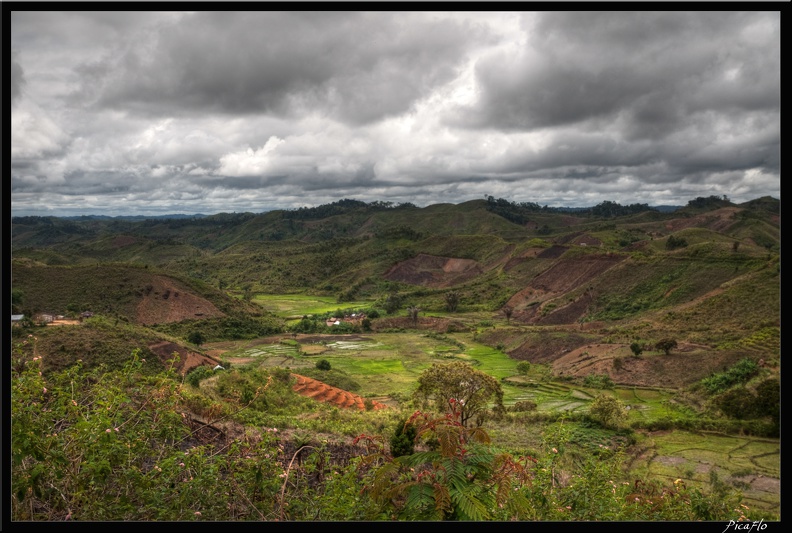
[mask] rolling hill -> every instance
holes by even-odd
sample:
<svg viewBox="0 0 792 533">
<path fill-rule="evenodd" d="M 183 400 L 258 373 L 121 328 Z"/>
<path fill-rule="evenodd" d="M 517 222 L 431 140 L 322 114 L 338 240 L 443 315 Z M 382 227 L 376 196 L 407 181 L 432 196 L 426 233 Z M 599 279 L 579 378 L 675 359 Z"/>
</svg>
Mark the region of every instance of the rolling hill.
<svg viewBox="0 0 792 533">
<path fill-rule="evenodd" d="M 12 218 L 12 287 L 22 297 L 17 312 L 61 314 L 89 310 L 180 338 L 199 326 L 214 338 L 277 331 L 284 324 L 240 296 L 258 293 L 302 293 L 336 297 L 338 302 L 364 299 L 380 309 L 388 295 L 398 294 L 405 305 L 418 305 L 426 314 L 447 315 L 445 296 L 452 289 L 459 296 L 458 317 L 470 321 L 502 319 L 508 307 L 512 326 L 595 331 L 602 337 L 640 338 L 648 342 L 665 336 L 721 348 L 749 345 L 758 334 L 780 328 L 780 200 L 763 198 L 737 205 L 718 197 L 698 198 L 672 213 L 638 205 L 624 207 L 609 202 L 588 210 L 569 211 L 488 198 L 456 205 L 441 204 L 424 207 L 343 200 L 328 205 L 296 210 L 143 220 L 39 217 Z M 500 338 L 518 357 L 525 351 L 519 339 L 523 332 Z M 778 347 L 771 344 L 757 356 L 778 357 Z"/>
</svg>

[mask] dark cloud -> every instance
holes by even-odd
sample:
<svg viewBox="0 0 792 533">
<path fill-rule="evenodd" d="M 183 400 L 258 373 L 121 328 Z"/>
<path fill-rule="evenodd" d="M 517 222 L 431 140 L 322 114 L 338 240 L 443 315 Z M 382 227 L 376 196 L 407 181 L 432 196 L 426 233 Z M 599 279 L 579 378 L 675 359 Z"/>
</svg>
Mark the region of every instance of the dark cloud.
<svg viewBox="0 0 792 533">
<path fill-rule="evenodd" d="M 621 120 L 623 136 L 632 139 L 660 139 L 684 126 L 693 114 L 712 110 L 725 113 L 743 110 L 779 109 L 780 41 L 778 13 L 707 12 L 703 13 L 679 12 L 656 13 L 563 12 L 540 14 L 532 25 L 526 28 L 528 39 L 520 55 L 510 57 L 505 53 L 491 56 L 479 62 L 475 69 L 482 96 L 474 105 L 460 110 L 451 122 L 474 127 L 532 130 L 573 124 L 585 126 L 587 122 L 598 119 Z M 768 55 L 768 44 L 774 45 Z"/>
<path fill-rule="evenodd" d="M 9 81 L 10 86 L 9 91 L 10 91 L 12 106 L 21 95 L 21 89 L 25 82 L 23 70 L 17 60 L 17 56 L 16 52 L 12 51 Z"/>
<path fill-rule="evenodd" d="M 364 123 L 407 110 L 414 101 L 436 85 L 450 81 L 457 73 L 455 67 L 475 41 L 470 37 L 475 31 L 452 21 L 404 20 L 381 13 L 319 13 L 303 12 L 209 13 L 191 14 L 151 35 L 152 42 L 127 50 L 118 58 L 107 57 L 103 64 L 83 67 L 95 74 L 86 80 L 92 87 L 101 86 L 98 105 L 129 109 L 139 112 L 162 113 L 166 111 L 294 114 L 314 110 L 354 123 Z"/>
</svg>

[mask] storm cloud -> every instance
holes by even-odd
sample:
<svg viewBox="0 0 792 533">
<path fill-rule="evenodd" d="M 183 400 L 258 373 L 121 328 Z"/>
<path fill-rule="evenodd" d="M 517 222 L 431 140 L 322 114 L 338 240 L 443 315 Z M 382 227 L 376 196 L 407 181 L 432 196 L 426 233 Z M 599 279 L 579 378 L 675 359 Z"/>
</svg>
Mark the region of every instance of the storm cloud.
<svg viewBox="0 0 792 533">
<path fill-rule="evenodd" d="M 207 213 L 294 208 L 348 198 L 416 203 L 460 202 L 489 195 L 550 205 L 586 206 L 609 200 L 625 203 L 682 204 L 697 196 L 728 194 L 733 201 L 780 195 L 780 16 L 778 12 L 359 12 L 30 12 L 12 12 L 10 78 L 12 128 L 10 174 L 13 214 L 118 214 Z"/>
</svg>

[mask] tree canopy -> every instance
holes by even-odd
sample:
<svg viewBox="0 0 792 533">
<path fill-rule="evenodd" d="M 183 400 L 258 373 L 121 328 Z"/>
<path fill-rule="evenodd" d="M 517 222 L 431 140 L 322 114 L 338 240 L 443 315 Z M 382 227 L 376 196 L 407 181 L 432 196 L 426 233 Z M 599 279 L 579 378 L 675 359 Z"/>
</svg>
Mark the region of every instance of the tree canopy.
<svg viewBox="0 0 792 533">
<path fill-rule="evenodd" d="M 432 405 L 439 410 L 449 412 L 461 409 L 460 423 L 467 426 L 469 420 L 482 414 L 488 409 L 490 403 L 494 403 L 494 410 L 503 411 L 503 392 L 500 384 L 497 379 L 481 371 L 477 370 L 467 363 L 458 361 L 447 363 L 436 363 L 422 373 L 418 380 L 419 385 L 414 394 L 416 400 L 420 403 L 427 405 Z"/>
</svg>

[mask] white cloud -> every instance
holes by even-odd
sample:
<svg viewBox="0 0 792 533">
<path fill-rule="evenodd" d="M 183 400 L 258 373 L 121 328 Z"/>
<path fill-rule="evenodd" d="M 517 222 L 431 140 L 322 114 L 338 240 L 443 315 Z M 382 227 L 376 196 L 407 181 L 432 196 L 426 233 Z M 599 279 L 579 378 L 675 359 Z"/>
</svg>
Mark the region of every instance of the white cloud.
<svg viewBox="0 0 792 533">
<path fill-rule="evenodd" d="M 220 166 L 217 173 L 221 175 L 238 177 L 251 176 L 259 176 L 264 175 L 271 171 L 275 168 L 273 162 L 276 157 L 275 150 L 286 141 L 274 136 L 269 138 L 265 144 L 260 148 L 255 150 L 251 148 L 241 151 L 230 153 L 220 157 Z"/>
</svg>

